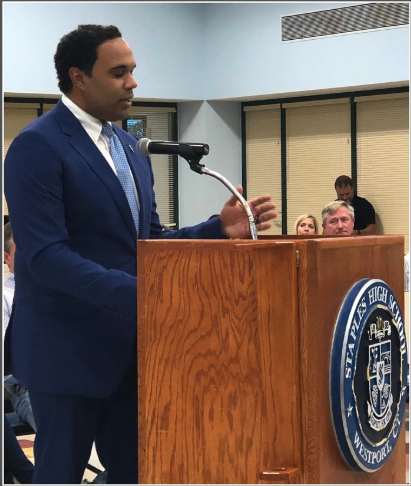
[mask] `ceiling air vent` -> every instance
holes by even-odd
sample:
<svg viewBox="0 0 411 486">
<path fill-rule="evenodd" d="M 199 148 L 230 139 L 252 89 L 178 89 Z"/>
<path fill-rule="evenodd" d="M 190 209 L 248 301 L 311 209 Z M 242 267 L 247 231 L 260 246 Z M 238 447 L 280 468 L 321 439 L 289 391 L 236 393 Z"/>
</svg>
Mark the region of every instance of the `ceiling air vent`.
<svg viewBox="0 0 411 486">
<path fill-rule="evenodd" d="M 326 36 L 364 31 L 401 26 L 409 25 L 409 3 L 370 3 L 320 11 L 287 16 L 282 16 L 282 41 L 288 41 L 322 37 Z"/>
</svg>

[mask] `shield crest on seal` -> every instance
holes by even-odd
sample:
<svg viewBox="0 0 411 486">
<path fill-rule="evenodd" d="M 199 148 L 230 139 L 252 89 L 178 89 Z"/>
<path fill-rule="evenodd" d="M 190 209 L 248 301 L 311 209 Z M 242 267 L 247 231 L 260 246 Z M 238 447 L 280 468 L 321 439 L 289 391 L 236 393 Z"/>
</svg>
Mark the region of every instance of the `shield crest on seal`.
<svg viewBox="0 0 411 486">
<path fill-rule="evenodd" d="M 376 343 L 369 346 L 369 375 L 370 411 L 376 420 L 371 422 L 371 427 L 377 430 L 381 429 L 377 425 L 387 412 L 392 403 L 391 390 L 391 341 Z"/>
</svg>

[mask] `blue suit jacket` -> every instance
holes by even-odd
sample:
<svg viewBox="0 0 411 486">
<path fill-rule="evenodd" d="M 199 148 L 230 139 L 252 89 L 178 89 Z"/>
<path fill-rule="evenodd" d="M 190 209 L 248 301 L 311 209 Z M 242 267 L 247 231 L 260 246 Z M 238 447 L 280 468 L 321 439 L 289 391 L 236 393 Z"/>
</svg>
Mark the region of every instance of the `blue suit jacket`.
<svg viewBox="0 0 411 486">
<path fill-rule="evenodd" d="M 135 352 L 137 305 L 136 252 L 136 232 L 128 202 L 118 179 L 99 150 L 73 114 L 59 101 L 55 108 L 26 127 L 11 144 L 5 162 L 5 192 L 16 245 L 15 262 L 16 289 L 7 345 L 10 356 L 13 375 L 28 388 L 49 392 L 98 397 L 108 396 L 117 388 Z M 135 180 L 140 202 L 140 238 L 222 238 L 219 217 L 193 227 L 171 232 L 162 231 L 156 208 L 150 159 L 129 148 L 135 146 L 136 138 L 113 126 L 124 147 Z"/>
</svg>

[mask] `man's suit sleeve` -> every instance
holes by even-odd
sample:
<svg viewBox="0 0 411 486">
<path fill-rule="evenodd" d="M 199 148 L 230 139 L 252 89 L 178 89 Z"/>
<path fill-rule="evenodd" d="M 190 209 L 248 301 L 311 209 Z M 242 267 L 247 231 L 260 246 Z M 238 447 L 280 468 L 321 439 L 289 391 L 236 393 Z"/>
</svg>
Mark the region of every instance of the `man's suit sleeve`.
<svg viewBox="0 0 411 486">
<path fill-rule="evenodd" d="M 82 257 L 70 248 L 70 240 L 65 221 L 66 204 L 62 181 L 64 169 L 60 155 L 39 131 L 25 130 L 13 142 L 8 151 L 4 169 L 6 198 L 10 211 L 10 219 L 13 229 L 17 252 L 21 252 L 32 275 L 38 282 L 63 293 L 103 308 L 120 309 L 129 320 L 136 320 L 136 302 L 137 282 L 136 278 L 120 270 L 105 268 L 101 265 Z"/>
</svg>

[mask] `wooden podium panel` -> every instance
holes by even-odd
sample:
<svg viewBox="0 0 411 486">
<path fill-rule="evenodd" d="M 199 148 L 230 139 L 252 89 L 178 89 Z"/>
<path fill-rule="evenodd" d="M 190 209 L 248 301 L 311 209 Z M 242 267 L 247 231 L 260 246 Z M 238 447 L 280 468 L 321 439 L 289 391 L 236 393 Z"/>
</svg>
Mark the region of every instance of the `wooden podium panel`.
<svg viewBox="0 0 411 486">
<path fill-rule="evenodd" d="M 139 242 L 138 295 L 139 317 L 138 327 L 139 425 L 139 482 L 144 483 L 259 483 L 261 474 L 273 467 L 301 466 L 298 339 L 297 334 L 297 277 L 295 244 L 286 242 L 254 245 L 248 241 L 197 242 L 169 240 L 165 242 Z"/>
<path fill-rule="evenodd" d="M 353 483 L 378 484 L 405 483 L 405 426 L 401 431 L 397 446 L 384 466 L 379 470 L 373 473 L 354 471 L 347 466 L 341 454 L 335 437 L 330 410 L 329 391 L 329 377 L 330 355 L 334 327 L 343 299 L 354 283 L 364 278 L 374 278 L 384 280 L 391 288 L 396 295 L 403 310 L 404 287 L 404 239 L 400 236 L 349 237 L 308 240 L 306 251 L 302 251 L 302 265 L 306 266 L 305 275 L 300 275 L 300 309 L 304 311 L 304 315 L 300 315 L 300 325 L 306 340 L 307 356 L 304 361 L 305 367 L 302 376 L 305 382 L 303 395 L 308 439 L 305 443 L 306 471 L 305 483 L 330 484 L 334 483 L 347 484 Z"/>
<path fill-rule="evenodd" d="M 251 240 L 212 241 L 208 240 L 142 240 L 138 242 L 138 357 L 139 483 L 228 483 L 313 483 L 317 484 L 348 483 L 405 483 L 405 431 L 403 426 L 396 447 L 386 464 L 374 473 L 354 471 L 345 463 L 335 436 L 330 408 L 329 388 L 330 354 L 334 327 L 341 304 L 354 283 L 363 278 L 383 279 L 397 296 L 403 309 L 403 262 L 404 240 L 402 236 L 372 236 L 357 238 L 316 238 L 274 237 Z"/>
</svg>

